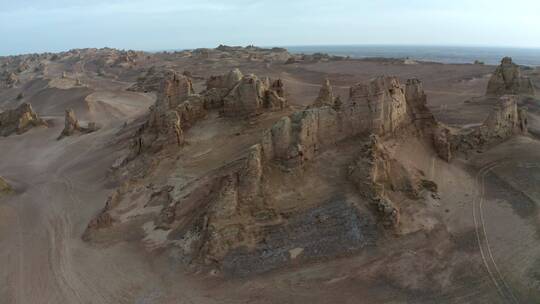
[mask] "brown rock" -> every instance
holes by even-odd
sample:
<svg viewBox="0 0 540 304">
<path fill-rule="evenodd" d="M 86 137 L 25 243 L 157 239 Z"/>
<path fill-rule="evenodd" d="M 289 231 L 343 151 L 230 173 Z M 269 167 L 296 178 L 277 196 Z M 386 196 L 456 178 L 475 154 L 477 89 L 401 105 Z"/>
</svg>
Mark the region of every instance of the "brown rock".
<svg viewBox="0 0 540 304">
<path fill-rule="evenodd" d="M 317 98 L 311 107 L 318 107 L 327 106 L 334 107 L 335 105 L 335 99 L 330 81 L 327 78 L 322 85 Z"/>
<path fill-rule="evenodd" d="M 8 194 L 12 192 L 13 190 L 13 189 L 4 178 L 0 176 L 0 195 L 4 194 Z"/>
<path fill-rule="evenodd" d="M 266 87 L 263 82 L 254 75 L 248 75 L 243 77 L 241 81 L 234 87 L 224 99 L 224 114 L 227 116 L 246 116 L 259 114 L 264 106 L 264 102 Z"/>
<path fill-rule="evenodd" d="M 30 104 L 26 103 L 22 103 L 18 108 L 0 113 L 0 136 L 8 136 L 14 133 L 21 134 L 36 126 L 47 126 L 47 123 L 38 116 L 33 110 Z"/>
<path fill-rule="evenodd" d="M 518 107 L 518 101 L 519 97 L 515 95 L 506 95 L 499 98 L 498 102 L 483 124 L 478 127 L 471 129 L 466 129 L 454 132 L 449 128 L 441 124 L 438 125 L 433 134 L 433 139 L 434 147 L 439 156 L 446 161 L 450 161 L 455 154 L 459 152 L 466 153 L 471 150 L 475 150 L 501 142 L 517 134 L 527 134 L 527 115 L 526 108 Z"/>
<path fill-rule="evenodd" d="M 530 79 L 521 75 L 521 71 L 519 66 L 512 62 L 512 58 L 506 57 L 502 59 L 500 66 L 497 67 L 488 84 L 486 94 L 488 96 L 501 96 L 509 94 L 512 95 L 529 95 L 534 96 L 535 92 L 534 87 Z"/>
<path fill-rule="evenodd" d="M 150 111 L 148 119 L 140 128 L 132 145 L 130 159 L 148 150 L 156 151 L 167 145 L 173 144 L 180 147 L 184 142 L 183 130 L 190 127 L 199 120 L 206 116 L 205 99 L 201 96 L 194 93 L 191 80 L 187 77 L 171 71 L 162 82 L 158 93 L 158 97 L 154 105 L 150 107 Z"/>
<path fill-rule="evenodd" d="M 65 126 L 58 139 L 59 140 L 65 137 L 73 135 L 79 133 L 90 133 L 98 130 L 98 127 L 95 122 L 90 122 L 87 127 L 81 127 L 76 117 L 75 112 L 71 109 L 66 109 L 65 114 Z"/>
<path fill-rule="evenodd" d="M 280 160 L 288 165 L 295 166 L 313 158 L 318 151 L 332 146 L 339 141 L 364 134 L 373 133 L 382 136 L 391 135 L 413 125 L 414 120 L 409 114 L 405 91 L 396 78 L 390 77 L 380 77 L 366 84 L 359 84 L 351 88 L 351 96 L 346 104 L 342 104 L 338 107 L 315 107 L 294 113 L 289 117 L 281 120 L 265 135 L 264 144 L 265 158 Z M 411 87 L 411 105 L 422 108 L 422 97 L 423 91 L 419 85 L 413 95 Z M 414 97 L 421 100 L 413 100 Z"/>
<path fill-rule="evenodd" d="M 401 194 L 413 199 L 417 198 L 421 181 L 416 176 L 412 174 L 400 163 L 392 157 L 376 135 L 371 135 L 359 156 L 349 168 L 349 178 L 356 186 L 361 194 L 370 201 L 375 204 L 385 226 L 396 227 L 399 223 L 399 208 L 392 198 Z"/>
</svg>

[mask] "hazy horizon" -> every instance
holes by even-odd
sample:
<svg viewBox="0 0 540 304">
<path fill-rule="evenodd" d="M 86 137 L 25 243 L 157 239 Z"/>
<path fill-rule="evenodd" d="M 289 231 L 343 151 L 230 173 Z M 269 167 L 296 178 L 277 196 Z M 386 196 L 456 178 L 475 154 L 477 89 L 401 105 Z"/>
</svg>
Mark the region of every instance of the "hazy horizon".
<svg viewBox="0 0 540 304">
<path fill-rule="evenodd" d="M 301 0 L 290 2 L 281 0 L 265 1 L 232 0 L 228 1 L 206 0 L 197 1 L 149 0 L 100 0 L 91 2 L 79 0 L 21 0 L 16 3 L 0 0 L 0 35 L 4 38 L 0 48 L 0 55 L 64 51 L 76 48 L 107 47 L 152 51 L 214 47 L 220 44 L 237 45 L 280 46 L 318 46 L 322 45 L 351 46 L 377 45 L 518 48 L 540 48 L 540 19 L 535 15 L 540 9 L 540 2 L 531 0 L 517 0 L 508 5 L 507 1 L 498 0 L 490 1 L 482 0 L 473 2 L 460 0 L 450 2 L 421 0 L 384 0 L 373 3 L 369 1 L 337 0 L 330 3 L 320 0 Z"/>
</svg>

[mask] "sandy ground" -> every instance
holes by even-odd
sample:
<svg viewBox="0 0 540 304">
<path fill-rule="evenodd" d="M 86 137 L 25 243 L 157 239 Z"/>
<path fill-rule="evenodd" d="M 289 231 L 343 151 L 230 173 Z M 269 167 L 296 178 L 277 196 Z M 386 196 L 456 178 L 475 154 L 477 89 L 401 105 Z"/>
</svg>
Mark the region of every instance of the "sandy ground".
<svg viewBox="0 0 540 304">
<path fill-rule="evenodd" d="M 48 88 L 39 80 L 27 88 L 29 99 L 40 115 L 51 120 L 51 127 L 34 129 L 24 134 L 0 139 L 0 174 L 15 187 L 15 195 L 0 197 L 0 303 L 139 303 L 506 303 L 540 303 L 540 142 L 533 136 L 515 138 L 483 153 L 473 153 L 469 158 L 448 164 L 434 156 L 421 142 L 396 143 L 400 159 L 420 166 L 427 176 L 438 183 L 440 200 L 427 200 L 423 208 L 409 207 L 411 222 L 405 224 L 410 230 L 406 237 L 387 235 L 377 245 L 354 256 L 290 267 L 255 277 L 227 280 L 186 268 L 158 250 L 149 250 L 137 242 L 117 242 L 111 245 L 94 245 L 83 242 L 81 236 L 88 222 L 103 206 L 114 185 L 109 184 L 106 174 L 112 163 L 126 152 L 113 143 L 124 123 L 132 121 L 144 114 L 155 98 L 153 94 L 125 92 L 130 81 L 106 80 L 87 70 L 90 65 L 84 62 L 72 67 L 86 85 L 82 88 L 58 86 Z M 255 63 L 209 63 L 197 65 L 179 60 L 173 67 L 192 70 L 203 77 L 237 66 L 248 72 L 283 78 L 292 104 L 299 109 L 314 100 L 323 78 L 329 77 L 344 99 L 349 86 L 381 74 L 396 75 L 403 79 L 414 77 L 424 80 L 430 106 L 438 118 L 449 124 L 462 125 L 481 122 L 492 105 L 463 102 L 482 95 L 493 66 L 424 64 L 406 65 L 363 61 L 271 66 Z M 183 153 L 182 174 L 187 175 L 219 166 L 226 150 L 228 159 L 251 144 L 256 135 L 242 134 L 243 145 L 227 147 L 226 137 L 220 150 L 209 144 L 209 138 L 221 135 L 229 124 L 220 120 L 216 123 L 204 122 L 186 134 L 192 140 Z M 84 120 L 98 121 L 103 127 L 97 132 L 56 141 L 63 126 L 63 109 L 73 106 Z M 13 92 L 0 92 L 2 106 L 13 105 Z M 62 69 L 52 67 L 49 72 L 57 78 Z M 533 112 L 531 120 L 535 129 L 539 121 Z"/>
</svg>

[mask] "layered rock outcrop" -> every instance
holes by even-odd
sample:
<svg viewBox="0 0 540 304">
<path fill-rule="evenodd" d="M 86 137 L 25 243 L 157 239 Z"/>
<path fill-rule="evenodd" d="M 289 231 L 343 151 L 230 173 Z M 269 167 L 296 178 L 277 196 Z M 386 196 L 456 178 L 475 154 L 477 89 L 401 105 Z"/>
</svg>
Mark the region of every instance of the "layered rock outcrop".
<svg viewBox="0 0 540 304">
<path fill-rule="evenodd" d="M 0 195 L 4 194 L 8 194 L 12 192 L 13 190 L 13 189 L 9 184 L 4 178 L 0 176 Z"/>
<path fill-rule="evenodd" d="M 212 76 L 207 80 L 206 85 L 207 88 L 203 95 L 205 97 L 206 103 L 208 108 L 217 109 L 223 108 L 224 104 L 224 99 L 239 82 L 243 77 L 243 75 L 239 69 L 233 69 L 228 73 L 224 75 Z"/>
<path fill-rule="evenodd" d="M 312 108 L 297 112 L 278 121 L 266 135 L 263 143 L 266 156 L 271 159 L 278 159 L 288 166 L 295 166 L 313 158 L 317 151 L 333 145 L 337 142 L 351 137 L 373 133 L 380 136 L 387 136 L 413 125 L 414 121 L 408 111 L 408 105 L 404 88 L 395 77 L 379 77 L 368 83 L 355 85 L 350 90 L 349 100 L 338 108 L 326 106 Z M 418 103 L 414 99 L 411 104 Z M 411 98 L 416 96 L 411 93 Z M 418 92 L 422 91 L 420 86 Z"/>
<path fill-rule="evenodd" d="M 34 127 L 41 126 L 47 126 L 47 123 L 36 114 L 33 110 L 30 104 L 24 103 L 15 109 L 5 111 L 0 113 L 0 136 L 8 136 L 12 134 L 21 134 L 25 132 Z"/>
<path fill-rule="evenodd" d="M 309 108 L 315 108 L 325 106 L 335 107 L 339 107 L 340 105 L 340 100 L 334 96 L 332 87 L 329 80 L 327 79 L 326 79 L 320 89 L 318 96 L 314 102 Z"/>
<path fill-rule="evenodd" d="M 239 81 L 223 99 L 224 106 L 223 111 L 224 115 L 233 117 L 240 116 L 251 116 L 261 114 L 263 110 L 279 110 L 284 109 L 287 105 L 287 101 L 284 95 L 283 82 L 279 79 L 271 82 L 271 84 L 269 79 L 263 81 L 254 75 L 246 75 Z"/>
<path fill-rule="evenodd" d="M 248 75 L 243 75 L 239 69 L 234 69 L 225 75 L 211 76 L 206 82 L 207 87 L 206 91 L 202 93 L 206 103 L 206 107 L 210 109 L 221 109 L 224 115 L 230 117 L 244 117 L 257 115 L 268 110 L 281 110 L 287 107 L 287 101 L 285 97 L 284 86 L 281 80 L 260 79 L 256 76 L 252 74 Z"/>
<path fill-rule="evenodd" d="M 204 105 L 206 101 L 200 95 L 194 94 L 192 83 L 190 79 L 184 75 L 180 75 L 174 72 L 170 72 L 162 82 L 155 105 L 151 106 L 148 120 L 140 127 L 136 135 L 136 138 L 131 148 L 131 158 L 136 156 L 147 150 L 160 150 L 164 145 L 173 144 L 180 146 L 184 143 L 183 129 L 189 128 L 196 121 L 206 116 L 207 112 Z"/>
<path fill-rule="evenodd" d="M 87 127 L 82 127 L 76 117 L 75 112 L 71 109 L 66 109 L 65 114 L 65 124 L 64 128 L 58 138 L 59 140 L 65 137 L 71 136 L 75 134 L 82 133 L 90 133 L 98 130 L 96 123 L 92 122 L 88 123 Z"/>
<path fill-rule="evenodd" d="M 420 181 L 418 177 L 412 174 L 400 163 L 396 160 L 392 158 L 386 148 L 380 143 L 380 139 L 375 135 L 371 135 L 358 157 L 349 168 L 349 178 L 356 186 L 362 196 L 375 205 L 384 225 L 388 227 L 397 227 L 399 223 L 400 210 L 398 204 L 395 203 L 398 196 L 403 195 L 412 198 L 417 198 L 420 186 Z"/>
<path fill-rule="evenodd" d="M 418 129 L 424 131 L 433 129 L 436 123 L 435 117 L 431 111 L 427 106 L 427 96 L 424 91 L 423 86 L 421 81 L 417 79 L 409 79 L 406 83 L 405 91 L 405 95 L 408 107 L 408 111 L 412 119 L 416 125 Z"/>
<path fill-rule="evenodd" d="M 435 150 L 441 158 L 449 161 L 454 157 L 456 153 L 465 153 L 472 150 L 481 149 L 505 140 L 516 134 L 525 134 L 528 132 L 527 127 L 527 113 L 526 108 L 518 106 L 519 97 L 515 95 L 506 95 L 499 98 L 498 102 L 483 124 L 477 127 L 470 128 L 459 130 L 452 129 L 442 124 L 438 124 L 434 133 L 433 139 Z"/>
<path fill-rule="evenodd" d="M 535 94 L 534 86 L 529 78 L 522 76 L 520 68 L 517 64 L 513 63 L 512 58 L 506 57 L 502 59 L 500 66 L 497 67 L 488 84 L 486 94 L 488 96 L 519 95 L 527 95 L 534 96 Z"/>
</svg>

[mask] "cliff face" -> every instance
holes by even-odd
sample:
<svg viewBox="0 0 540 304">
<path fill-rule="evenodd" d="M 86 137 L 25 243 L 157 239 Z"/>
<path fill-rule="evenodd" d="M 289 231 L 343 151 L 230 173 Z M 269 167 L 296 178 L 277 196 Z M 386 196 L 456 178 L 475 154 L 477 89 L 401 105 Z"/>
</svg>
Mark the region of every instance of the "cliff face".
<svg viewBox="0 0 540 304">
<path fill-rule="evenodd" d="M 414 89 L 417 95 L 410 94 L 411 99 L 408 104 L 404 88 L 395 77 L 379 77 L 369 83 L 356 85 L 351 88 L 349 100 L 338 107 L 332 107 L 326 106 L 309 108 L 295 113 L 289 117 L 285 117 L 275 124 L 267 134 L 263 144 L 267 158 L 276 158 L 291 166 L 295 166 L 313 158 L 317 151 L 327 148 L 342 140 L 364 134 L 375 134 L 381 136 L 389 136 L 414 124 L 414 119 L 409 112 L 414 108 L 418 112 L 422 111 L 422 99 L 417 100 L 423 93 L 420 83 L 410 84 L 411 93 Z M 314 104 L 320 104 L 319 98 Z"/>
<path fill-rule="evenodd" d="M 441 124 L 438 125 L 434 133 L 433 139 L 435 150 L 441 158 L 450 161 L 456 153 L 465 153 L 469 151 L 489 146 L 505 140 L 516 134 L 527 134 L 527 113 L 526 108 L 518 106 L 519 97 L 515 95 L 506 95 L 499 98 L 498 102 L 492 111 L 482 125 L 471 129 L 453 130 Z"/>
<path fill-rule="evenodd" d="M 259 114 L 266 110 L 281 110 L 287 106 L 287 102 L 284 95 L 283 84 L 280 80 L 276 80 L 270 83 L 269 79 L 262 80 L 254 75 L 246 75 L 239 81 L 223 99 L 224 106 L 223 111 L 226 116 L 251 116 Z"/>
<path fill-rule="evenodd" d="M 162 81 L 155 104 L 150 109 L 149 118 L 140 128 L 131 148 L 131 154 L 130 159 L 146 151 L 156 151 L 169 144 L 180 146 L 184 143 L 183 129 L 187 128 L 200 119 L 206 116 L 206 110 L 204 106 L 204 99 L 194 93 L 191 81 L 188 77 L 170 71 Z"/>
<path fill-rule="evenodd" d="M 287 105 L 282 81 L 278 79 L 273 81 L 267 79 L 261 80 L 255 75 L 244 76 L 237 68 L 224 75 L 210 77 L 207 81 L 207 89 L 199 95 L 194 92 L 192 83 L 189 77 L 169 71 L 161 83 L 156 102 L 150 109 L 149 118 L 140 128 L 132 146 L 129 160 L 146 151 L 157 151 L 168 145 L 182 146 L 185 142 L 184 131 L 192 126 L 198 121 L 206 117 L 209 111 L 218 110 L 226 116 L 231 117 L 247 117 L 260 114 L 264 111 L 284 109 Z"/>
<path fill-rule="evenodd" d="M 369 139 L 361 151 L 356 159 L 349 168 L 349 178 L 355 185 L 358 189 L 360 194 L 367 200 L 373 203 L 384 226 L 389 227 L 398 227 L 400 218 L 400 208 L 395 198 L 400 195 L 413 198 L 417 198 L 420 185 L 420 180 L 406 169 L 402 164 L 392 157 L 386 148 L 380 141 L 377 135 L 371 135 Z"/>
<path fill-rule="evenodd" d="M 12 134 L 21 134 L 36 126 L 47 126 L 47 123 L 38 116 L 33 110 L 30 104 L 24 103 L 15 109 L 10 110 L 0 113 L 0 136 L 8 136 Z"/>
<path fill-rule="evenodd" d="M 314 102 L 309 108 L 315 108 L 325 106 L 335 107 L 337 98 L 334 96 L 333 89 L 328 79 L 326 79 L 321 87 L 317 98 Z"/>
<path fill-rule="evenodd" d="M 518 95 L 534 95 L 535 93 L 534 87 L 530 79 L 521 75 L 520 67 L 512 62 L 512 58 L 508 57 L 504 57 L 495 71 L 488 84 L 486 95 L 489 96 Z"/>
</svg>

